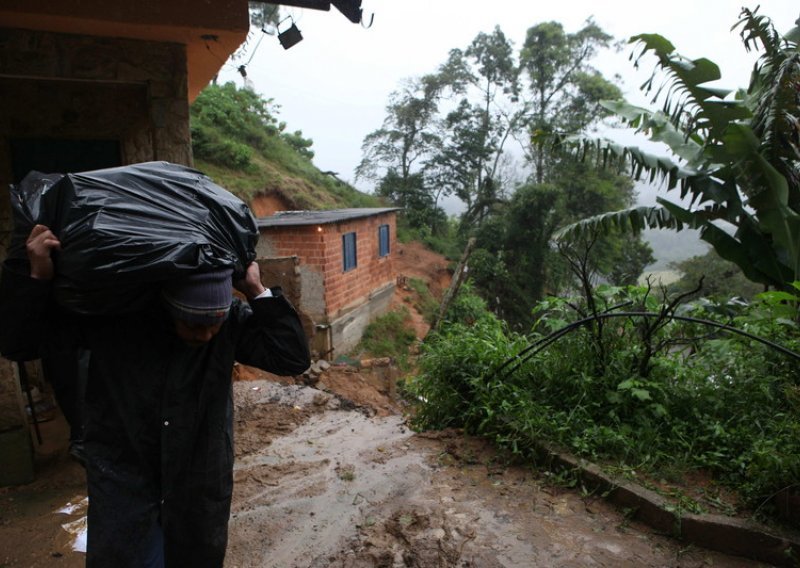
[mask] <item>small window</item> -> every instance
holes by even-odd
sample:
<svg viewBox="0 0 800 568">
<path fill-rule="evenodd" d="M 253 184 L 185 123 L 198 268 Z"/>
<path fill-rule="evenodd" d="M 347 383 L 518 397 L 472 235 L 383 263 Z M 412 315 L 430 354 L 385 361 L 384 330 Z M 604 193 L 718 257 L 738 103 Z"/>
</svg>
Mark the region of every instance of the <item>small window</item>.
<svg viewBox="0 0 800 568">
<path fill-rule="evenodd" d="M 389 224 L 379 225 L 378 233 L 379 243 L 379 256 L 381 257 L 388 256 L 390 251 Z"/>
<path fill-rule="evenodd" d="M 357 267 L 357 259 L 356 236 L 355 231 L 342 235 L 343 265 L 343 271 L 346 272 Z"/>
</svg>

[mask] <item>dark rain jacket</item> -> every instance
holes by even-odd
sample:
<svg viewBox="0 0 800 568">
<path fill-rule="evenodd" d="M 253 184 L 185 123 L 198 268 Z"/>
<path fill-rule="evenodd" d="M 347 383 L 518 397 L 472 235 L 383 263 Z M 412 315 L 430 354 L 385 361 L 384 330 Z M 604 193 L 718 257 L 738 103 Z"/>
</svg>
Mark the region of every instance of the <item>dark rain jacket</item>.
<svg viewBox="0 0 800 568">
<path fill-rule="evenodd" d="M 158 522 L 163 529 L 166 566 L 223 566 L 232 491 L 233 442 L 232 371 L 234 360 L 281 375 L 301 374 L 310 364 L 307 342 L 296 312 L 283 296 L 254 300 L 251 305 L 235 300 L 225 324 L 209 343 L 192 349 L 174 334 L 172 321 L 158 302 L 142 312 L 116 317 L 78 317 L 61 314 L 49 303 L 50 283 L 29 278 L 26 264 L 15 266 L 5 263 L 0 282 L 0 353 L 11 360 L 28 360 L 71 342 L 90 353 L 85 406 L 85 443 L 90 504 L 87 561 L 88 566 L 143 566 L 141 546 Z"/>
</svg>

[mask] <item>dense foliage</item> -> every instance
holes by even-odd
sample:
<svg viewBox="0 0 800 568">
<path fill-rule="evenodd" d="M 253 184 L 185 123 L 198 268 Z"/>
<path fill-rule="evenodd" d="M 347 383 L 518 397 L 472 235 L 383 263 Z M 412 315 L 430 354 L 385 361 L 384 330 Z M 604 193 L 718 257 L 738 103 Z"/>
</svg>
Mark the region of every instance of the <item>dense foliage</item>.
<svg viewBox="0 0 800 568">
<path fill-rule="evenodd" d="M 681 276 L 679 280 L 669 285 L 669 290 L 674 294 L 681 294 L 690 292 L 699 288 L 695 295 L 707 297 L 722 301 L 728 298 L 737 297 L 749 301 L 758 293 L 764 291 L 764 286 L 753 282 L 746 278 L 740 268 L 733 263 L 725 260 L 712 250 L 701 256 L 695 256 L 679 262 L 673 263 L 672 267 L 680 272 Z M 698 286 L 702 280 L 702 287 Z"/>
<path fill-rule="evenodd" d="M 622 101 L 605 104 L 627 122 L 652 139 L 669 145 L 673 158 L 651 156 L 634 147 L 624 148 L 609 142 L 585 141 L 581 150 L 600 151 L 607 161 L 630 160 L 634 175 L 665 179 L 669 190 L 680 188 L 681 197 L 691 197 L 688 207 L 660 197 L 658 207 L 627 210 L 583 221 L 562 232 L 564 237 L 611 226 L 640 229 L 646 226 L 679 229 L 685 226 L 700 229 L 700 235 L 722 257 L 736 264 L 751 281 L 789 290 L 789 283 L 800 278 L 800 93 L 800 51 L 796 37 L 782 37 L 767 18 L 744 8 L 738 25 L 745 48 L 762 54 L 753 72 L 748 90 L 732 99 L 729 92 L 707 85 L 721 77 L 718 66 L 706 59 L 689 60 L 677 54 L 673 44 L 657 34 L 642 34 L 631 39 L 641 47 L 640 57 L 650 53 L 657 58 L 657 70 L 644 87 L 647 92 L 660 83 L 656 94 L 663 102 L 662 110 L 656 111 L 635 107 Z"/>
<path fill-rule="evenodd" d="M 408 386 L 421 403 L 414 421 L 420 428 L 464 427 L 471 433 L 488 435 L 515 451 L 526 452 L 535 442 L 555 445 L 591 459 L 661 476 L 690 469 L 704 469 L 741 493 L 744 506 L 769 510 L 768 500 L 783 489 L 796 490 L 800 472 L 800 392 L 795 371 L 798 362 L 770 348 L 740 336 L 713 332 L 712 328 L 662 319 L 653 322 L 640 317 L 625 317 L 578 328 L 521 363 L 501 366 L 531 345 L 585 314 L 589 307 L 584 299 L 551 299 L 539 304 L 537 324 L 529 337 L 510 332 L 505 324 L 488 313 L 462 324 L 457 317 L 436 336 L 428 338 L 421 361 L 422 373 Z M 716 320 L 734 325 L 800 352 L 797 304 L 780 291 L 763 294 L 753 305 L 700 303 L 684 306 L 679 313 Z M 663 304 L 647 287 L 598 287 L 594 297 L 599 312 L 630 302 L 626 310 L 660 312 Z"/>
<path fill-rule="evenodd" d="M 560 225 L 583 216 L 588 211 L 609 211 L 632 203 L 634 197 L 630 180 L 581 164 L 565 162 L 552 168 L 557 174 L 552 183 L 524 185 L 476 231 L 477 247 L 470 262 L 471 273 L 477 288 L 490 302 L 492 310 L 518 329 L 527 329 L 532 322 L 531 310 L 545 294 L 555 295 L 573 290 L 576 284 L 562 250 L 552 247 L 552 236 Z M 592 279 L 595 284 L 603 281 L 621 285 L 634 284 L 644 268 L 654 260 L 650 247 L 638 239 L 622 239 L 612 235 L 599 238 L 592 251 Z"/>
<path fill-rule="evenodd" d="M 632 184 L 627 178 L 593 168 L 540 142 L 550 133 L 562 130 L 585 132 L 610 112 L 601 106 L 601 99 L 621 96 L 618 88 L 591 65 L 595 54 L 612 46 L 612 38 L 589 19 L 581 29 L 570 34 L 557 21 L 531 25 L 520 48 L 515 50 L 511 40 L 497 27 L 490 33 L 479 33 L 466 49 L 454 49 L 435 72 L 408 81 L 390 97 L 383 126 L 366 136 L 363 145 L 364 156 L 356 175 L 375 181 L 376 192 L 403 209 L 403 221 L 409 228 L 427 232 L 431 239 L 453 238 L 441 205 L 443 197 L 456 196 L 465 209 L 458 219 L 457 243 L 463 247 L 469 237 L 476 236 L 477 244 L 470 266 L 474 269 L 476 290 L 489 300 L 490 308 L 517 327 L 530 326 L 530 310 L 545 292 L 555 293 L 574 284 L 551 240 L 556 227 L 586 216 L 630 206 L 633 202 Z M 622 284 L 634 282 L 651 258 L 649 249 L 638 237 L 622 239 L 607 235 L 595 250 L 597 279 Z"/>
<path fill-rule="evenodd" d="M 410 345 L 416 341 L 415 331 L 409 326 L 410 314 L 407 308 L 402 308 L 388 312 L 372 321 L 366 328 L 359 345 L 356 349 L 356 353 L 368 353 L 374 356 L 400 358 L 404 359 L 407 355 Z"/>
</svg>

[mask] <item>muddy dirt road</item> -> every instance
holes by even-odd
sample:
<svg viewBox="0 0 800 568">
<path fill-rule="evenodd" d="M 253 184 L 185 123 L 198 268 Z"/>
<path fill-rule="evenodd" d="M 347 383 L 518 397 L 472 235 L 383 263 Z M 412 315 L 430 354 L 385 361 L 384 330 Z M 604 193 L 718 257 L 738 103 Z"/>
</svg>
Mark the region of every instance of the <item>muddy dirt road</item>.
<svg viewBox="0 0 800 568">
<path fill-rule="evenodd" d="M 628 566 L 632 567 L 697 566 L 734 567 L 759 566 L 752 562 L 689 547 L 632 523 L 599 498 L 559 487 L 540 471 L 508 464 L 484 443 L 453 432 L 415 434 L 408 429 L 401 414 L 392 413 L 393 402 L 376 385 L 374 377 L 334 368 L 315 388 L 258 380 L 235 383 L 236 443 L 235 489 L 226 568 L 483 567 Z M 0 491 L 0 567 L 82 567 L 84 555 L 73 551 L 71 538 L 61 525 L 80 520 L 83 512 L 56 514 L 68 501 L 79 502 L 85 494 L 81 469 L 62 457 L 47 466 L 34 484 Z"/>
<path fill-rule="evenodd" d="M 237 448 L 236 482 L 227 567 L 382 567 L 675 566 L 757 566 L 751 562 L 692 548 L 629 523 L 625 516 L 594 496 L 583 497 L 576 491 L 559 488 L 544 475 L 529 468 L 508 465 L 488 445 L 455 432 L 415 434 L 407 428 L 401 415 L 379 415 L 369 407 L 355 408 L 336 394 L 299 386 L 282 387 L 267 381 L 236 384 L 238 417 L 237 436 L 245 443 Z M 248 445 L 250 437 L 274 428 L 282 432 L 267 445 Z M 358 389 L 362 397 L 374 387 L 362 384 Z"/>
</svg>

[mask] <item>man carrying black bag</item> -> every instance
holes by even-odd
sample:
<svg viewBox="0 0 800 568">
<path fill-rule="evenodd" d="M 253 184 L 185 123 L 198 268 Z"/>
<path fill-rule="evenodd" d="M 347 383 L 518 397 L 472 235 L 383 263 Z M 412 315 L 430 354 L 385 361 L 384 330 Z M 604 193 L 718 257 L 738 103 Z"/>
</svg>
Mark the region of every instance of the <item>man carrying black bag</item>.
<svg viewBox="0 0 800 568">
<path fill-rule="evenodd" d="M 223 566 L 232 491 L 232 397 L 231 374 L 234 360 L 285 376 L 303 372 L 310 362 L 306 339 L 296 312 L 277 289 L 264 289 L 257 264 L 252 262 L 234 286 L 246 296 L 248 304 L 232 298 L 232 269 L 225 268 L 193 272 L 164 284 L 159 297 L 137 312 L 105 316 L 75 315 L 57 309 L 50 300 L 54 271 L 51 255 L 62 243 L 46 226 L 36 224 L 27 241 L 27 262 L 20 258 L 4 263 L 0 285 L 0 353 L 13 360 L 25 360 L 35 353 L 46 353 L 51 337 L 73 336 L 76 348 L 89 350 L 89 378 L 86 390 L 84 439 L 89 497 L 87 565 L 97 567 Z"/>
</svg>

